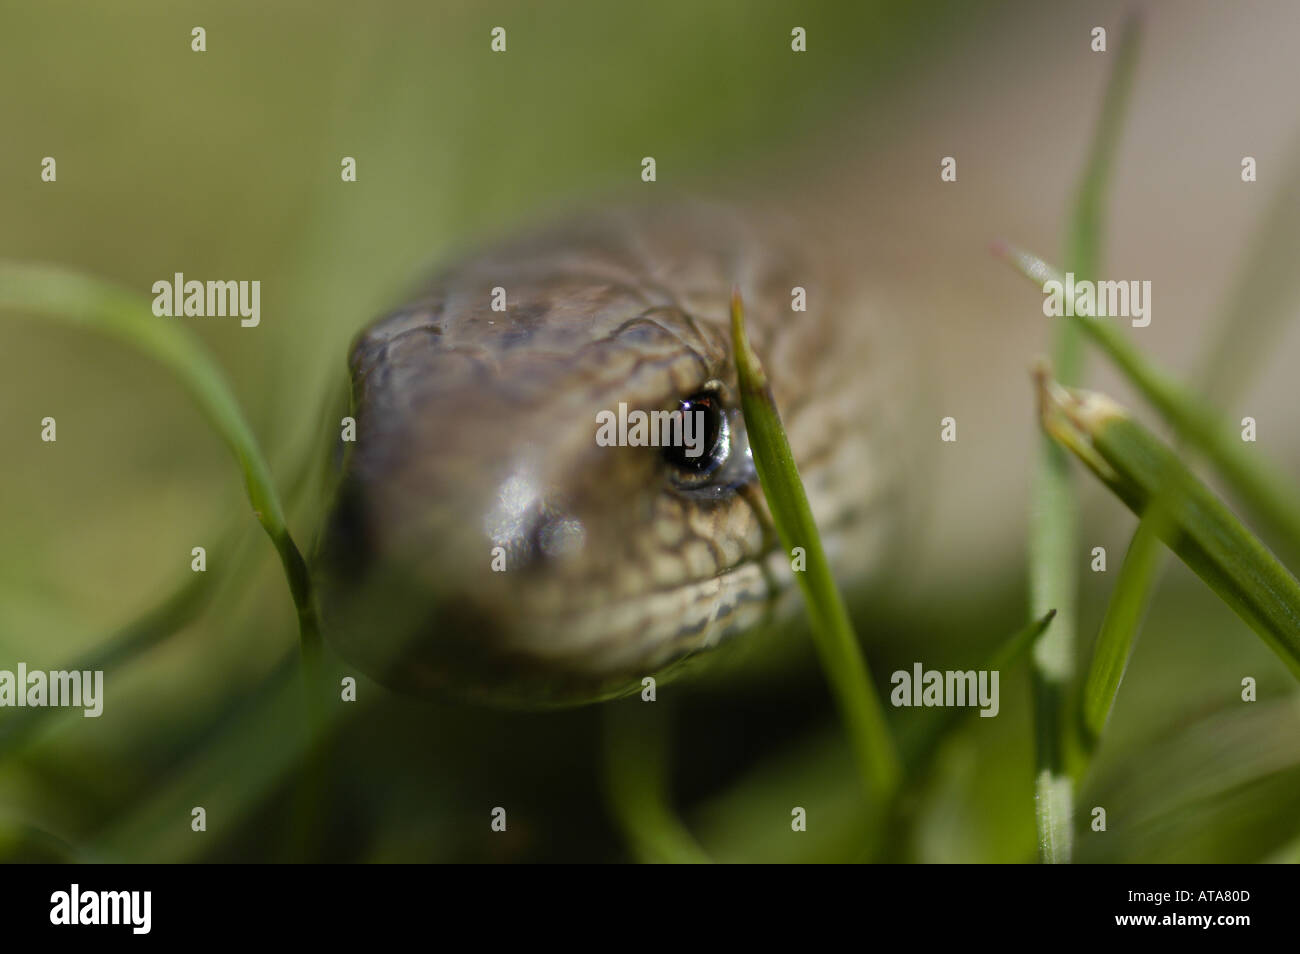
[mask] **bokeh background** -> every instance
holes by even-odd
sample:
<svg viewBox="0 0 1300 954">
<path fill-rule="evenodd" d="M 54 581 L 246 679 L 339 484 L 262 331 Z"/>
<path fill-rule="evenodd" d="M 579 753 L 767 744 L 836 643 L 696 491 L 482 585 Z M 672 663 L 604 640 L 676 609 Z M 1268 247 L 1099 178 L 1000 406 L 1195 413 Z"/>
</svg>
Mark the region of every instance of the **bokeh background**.
<svg viewBox="0 0 1300 954">
<path fill-rule="evenodd" d="M 841 198 L 887 306 L 929 331 L 932 401 L 960 414 L 963 438 L 940 480 L 896 600 L 863 607 L 858 622 L 878 678 L 922 658 L 930 668 L 968 668 L 1022 623 L 1025 612 L 1025 499 L 1034 429 L 1026 366 L 1047 340 L 1038 296 L 986 254 L 998 237 L 1056 256 L 1109 64 L 1087 48 L 1093 24 L 1117 34 L 1128 4 L 655 2 L 651 3 L 54 2 L 0 5 L 0 258 L 67 264 L 141 292 L 171 273 L 262 281 L 262 326 L 196 319 L 190 325 L 229 376 L 288 500 L 294 536 L 309 547 L 321 515 L 319 468 L 350 338 L 438 261 L 549 215 L 642 192 Z M 555 713 L 516 713 L 392 695 L 366 680 L 313 772 L 304 774 L 294 615 L 274 553 L 249 512 L 235 465 L 175 384 L 143 356 L 77 331 L 5 313 L 0 319 L 0 667 L 61 668 L 111 641 L 192 580 L 190 547 L 209 549 L 200 606 L 147 650 L 108 666 L 104 717 L 45 712 L 35 723 L 0 710 L 0 852 L 9 859 L 218 860 L 619 860 L 635 856 L 609 814 L 604 778 L 614 704 Z M 1154 281 L 1154 321 L 1139 343 L 1168 367 L 1192 373 L 1245 266 L 1267 254 L 1294 261 L 1300 242 L 1277 222 L 1263 247 L 1255 237 L 1300 177 L 1290 146 L 1298 126 L 1293 55 L 1300 12 L 1285 2 L 1149 4 L 1133 106 L 1116 167 L 1105 254 L 1115 276 Z M 1300 701 L 1290 674 L 1184 567 L 1169 562 L 1080 807 L 1107 805 L 1110 831 L 1079 834 L 1079 861 L 1252 860 L 1294 857 L 1300 829 Z M 850 859 L 863 827 L 854 773 L 821 676 L 807 653 L 779 678 L 700 680 L 674 690 L 649 725 L 613 739 L 634 769 L 665 768 L 670 799 L 705 850 L 720 860 Z M 920 861 L 1026 861 L 1034 858 L 1032 729 L 1026 672 L 1004 673 L 1000 717 L 965 721 L 918 786 L 896 858 Z M 1229 327 L 1248 384 L 1225 417 L 1257 416 L 1265 453 L 1298 475 L 1293 289 L 1280 279 L 1253 311 L 1281 316 L 1271 330 Z M 1088 544 L 1108 547 L 1110 574 L 1080 573 L 1082 654 L 1096 630 L 1133 518 L 1086 482 Z M 1131 401 L 1131 392 L 1096 359 L 1089 379 Z M 959 184 L 939 185 L 938 159 L 958 156 Z M 1261 182 L 1240 183 L 1240 156 L 1257 156 Z M 641 156 L 656 156 L 660 183 L 639 183 Z M 808 808 L 809 832 L 790 832 L 790 806 Z M 507 805 L 510 831 L 491 833 L 488 812 Z M 1238 701 L 1244 675 L 1259 679 L 1259 703 Z M 507 27 L 508 53 L 489 53 L 489 30 Z M 809 53 L 790 53 L 790 28 L 808 29 Z M 359 182 L 339 182 L 341 157 L 357 157 Z M 42 417 L 58 419 L 58 443 L 38 440 Z M 57 158 L 58 182 L 40 182 L 41 157 Z M 208 832 L 190 832 L 192 806 L 207 808 Z M 192 27 L 207 29 L 207 53 L 190 52 Z"/>
</svg>

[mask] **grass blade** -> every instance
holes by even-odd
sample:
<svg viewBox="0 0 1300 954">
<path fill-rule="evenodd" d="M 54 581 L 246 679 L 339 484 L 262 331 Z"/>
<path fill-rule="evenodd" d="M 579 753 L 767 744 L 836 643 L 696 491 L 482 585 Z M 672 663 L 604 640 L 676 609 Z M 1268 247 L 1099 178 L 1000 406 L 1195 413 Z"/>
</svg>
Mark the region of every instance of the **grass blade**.
<svg viewBox="0 0 1300 954">
<path fill-rule="evenodd" d="M 1247 379 L 1246 369 L 1256 368 L 1289 312 L 1287 307 L 1300 287 L 1300 278 L 1288 253 L 1300 240 L 1300 139 L 1291 147 L 1282 184 L 1268 214 L 1249 244 L 1249 253 L 1216 322 L 1218 334 L 1204 350 L 1199 372 L 1194 376 L 1206 398 L 1218 407 L 1234 399 Z M 1119 572 L 1099 635 L 1083 696 L 1083 728 L 1087 745 L 1096 745 L 1118 691 L 1164 552 L 1159 545 L 1159 534 L 1150 526 L 1159 508 L 1153 508 L 1141 519 Z M 1175 427 L 1176 447 L 1182 447 L 1182 436 Z"/>
<path fill-rule="evenodd" d="M 606 707 L 604 781 L 611 810 L 639 859 L 651 863 L 709 863 L 710 859 L 671 807 L 667 771 L 669 739 L 661 702 L 648 706 L 635 698 Z M 629 706 L 637 706 L 636 715 Z"/>
<path fill-rule="evenodd" d="M 1025 656 L 1048 629 L 1057 614 L 1052 609 L 1041 618 L 1030 622 L 1004 641 L 999 647 L 977 670 L 1004 672 L 1011 668 Z M 929 724 L 916 732 L 917 740 L 908 754 L 908 764 L 918 767 L 925 765 L 948 735 L 972 710 L 968 708 L 949 707 L 940 710 L 929 719 Z"/>
<path fill-rule="evenodd" d="M 1076 625 L 1078 513 L 1068 462 L 1061 448 L 1044 438 L 1031 485 L 1030 566 L 1030 613 L 1036 619 L 1055 608 L 1058 616 L 1050 632 L 1034 646 L 1032 681 L 1036 732 L 1037 820 L 1040 860 L 1047 863 L 1069 862 L 1072 852 L 1072 782 L 1067 771 L 1066 742 L 1071 736 L 1067 699 L 1074 676 Z M 1070 219 L 1065 258 L 1076 273 L 1087 278 L 1099 270 L 1104 201 L 1136 68 L 1140 31 L 1136 17 L 1129 18 L 1122 35 Z M 1062 323 L 1055 332 L 1054 359 L 1063 381 L 1076 382 L 1082 373 L 1083 356 L 1079 332 L 1072 323 Z"/>
<path fill-rule="evenodd" d="M 1171 549 L 1208 585 L 1300 676 L 1300 584 L 1266 547 L 1244 527 L 1232 512 L 1182 464 L 1172 450 L 1130 417 L 1126 410 L 1105 396 L 1088 392 L 1071 392 L 1050 379 L 1042 369 L 1038 376 L 1042 422 L 1046 432 L 1073 452 L 1136 514 L 1143 514 L 1158 494 L 1162 513 L 1151 525 Z"/>
<path fill-rule="evenodd" d="M 1036 816 L 1040 860 L 1046 863 L 1062 863 L 1070 861 L 1072 836 L 1071 782 L 1066 770 L 1067 696 L 1074 676 L 1075 608 L 1076 601 L 1075 564 L 1078 520 L 1067 460 L 1060 448 L 1044 442 L 1031 483 L 1030 566 L 1030 611 L 1035 617 L 1055 608 L 1058 618 L 1050 636 L 1035 643 L 1032 657 L 1031 680 L 1035 728 Z"/>
<path fill-rule="evenodd" d="M 253 513 L 271 540 L 281 560 L 298 614 L 301 652 L 309 674 L 319 664 L 320 641 L 307 566 L 288 529 L 284 513 L 267 464 L 236 399 L 221 372 L 199 341 L 177 322 L 153 316 L 148 298 L 72 270 L 50 265 L 0 262 L 0 308 L 45 315 L 113 337 L 156 360 L 173 373 L 188 392 L 212 427 L 228 446 L 240 466 Z"/>
<path fill-rule="evenodd" d="M 1114 54 L 1116 58 L 1103 99 L 1097 126 L 1092 136 L 1090 151 L 1077 189 L 1068 229 L 1065 258 L 1066 266 L 1081 278 L 1096 278 L 1100 269 L 1104 208 L 1121 132 L 1134 81 L 1141 34 L 1141 19 L 1133 13 L 1126 22 Z M 1078 380 L 1082 369 L 1082 357 L 1078 332 L 1067 322 L 1058 330 L 1055 355 L 1058 378 L 1065 384 Z"/>
<path fill-rule="evenodd" d="M 1280 527 L 1293 547 L 1300 548 L 1300 500 L 1290 482 L 1248 449 L 1234 429 L 1223 425 L 1212 409 L 1169 375 L 1150 364 L 1113 321 L 1107 318 L 1077 317 L 1066 320 L 1082 329 L 1117 365 L 1152 404 L 1192 446 L 1204 453 L 1259 517 Z M 1039 287 L 1049 280 L 1061 280 L 1061 274 L 1037 256 L 998 244 L 993 251 Z"/>
<path fill-rule="evenodd" d="M 883 805 L 896 789 L 901 776 L 900 762 L 864 658 L 830 568 L 764 371 L 745 334 L 743 307 L 738 289 L 732 297 L 731 326 L 744 420 L 760 482 L 785 553 L 802 546 L 806 554 L 806 570 L 795 575 L 805 601 L 818 654 L 847 727 L 865 787 Z"/>
<path fill-rule="evenodd" d="M 1149 604 L 1151 588 L 1163 552 L 1159 544 L 1160 536 L 1154 525 L 1157 515 L 1153 511 L 1144 516 L 1129 545 L 1101 625 L 1089 670 L 1082 693 L 1082 726 L 1088 747 L 1095 747 L 1108 718 L 1123 678 L 1142 619 Z"/>
<path fill-rule="evenodd" d="M 109 670 L 119 663 L 126 663 L 176 633 L 195 617 L 211 597 L 211 584 L 200 574 L 190 574 L 185 583 L 158 605 L 138 619 L 126 625 L 92 650 L 59 666 L 66 671 Z M 6 719 L 0 732 L 0 757 L 6 756 L 30 737 L 37 728 L 50 722 L 62 710 L 51 707 L 23 707 Z"/>
</svg>

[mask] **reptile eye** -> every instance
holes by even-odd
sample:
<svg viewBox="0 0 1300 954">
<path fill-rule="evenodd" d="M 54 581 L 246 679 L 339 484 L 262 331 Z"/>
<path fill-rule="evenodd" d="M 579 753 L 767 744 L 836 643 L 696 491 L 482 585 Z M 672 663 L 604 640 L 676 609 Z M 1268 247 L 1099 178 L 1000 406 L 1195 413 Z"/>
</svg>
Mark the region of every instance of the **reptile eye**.
<svg viewBox="0 0 1300 954">
<path fill-rule="evenodd" d="M 679 402 L 678 409 L 682 415 L 682 441 L 662 447 L 664 459 L 673 470 L 675 482 L 684 487 L 696 487 L 708 482 L 709 478 L 727 461 L 731 450 L 730 423 L 718 393 L 712 390 L 705 390 Z"/>
</svg>

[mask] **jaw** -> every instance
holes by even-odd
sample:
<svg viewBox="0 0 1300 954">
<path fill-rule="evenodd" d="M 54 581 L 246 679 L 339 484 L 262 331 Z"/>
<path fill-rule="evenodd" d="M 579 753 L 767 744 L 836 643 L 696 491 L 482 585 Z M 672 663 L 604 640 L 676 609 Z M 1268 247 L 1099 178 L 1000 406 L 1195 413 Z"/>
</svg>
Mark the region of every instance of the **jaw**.
<svg viewBox="0 0 1300 954">
<path fill-rule="evenodd" d="M 470 601 L 445 594 L 435 598 L 398 574 L 376 574 L 342 600 L 337 590 L 320 598 L 324 635 L 343 658 L 391 689 L 418 695 L 447 695 L 516 708 L 580 705 L 635 692 L 646 677 L 665 678 L 689 658 L 716 647 L 767 622 L 791 591 L 787 562 L 774 552 L 767 560 L 749 560 L 711 577 L 578 608 L 549 592 L 544 598 L 522 587 L 513 600 Z"/>
<path fill-rule="evenodd" d="M 446 695 L 509 708 L 549 708 L 588 704 L 637 692 L 649 676 L 661 683 L 689 671 L 748 670 L 760 644 L 759 632 L 797 616 L 801 604 L 788 554 L 776 545 L 716 574 L 673 585 L 576 601 L 582 588 L 555 581 L 517 579 L 502 587 L 430 591 L 423 580 L 413 580 L 396 570 L 370 574 L 365 585 L 341 593 L 337 587 L 321 596 L 323 633 L 342 657 L 387 687 L 415 695 Z M 857 560 L 871 563 L 887 550 L 874 539 L 886 535 L 882 524 L 865 536 L 850 533 L 850 544 L 833 532 L 822 536 L 833 565 L 857 575 L 872 570 L 852 567 Z"/>
</svg>

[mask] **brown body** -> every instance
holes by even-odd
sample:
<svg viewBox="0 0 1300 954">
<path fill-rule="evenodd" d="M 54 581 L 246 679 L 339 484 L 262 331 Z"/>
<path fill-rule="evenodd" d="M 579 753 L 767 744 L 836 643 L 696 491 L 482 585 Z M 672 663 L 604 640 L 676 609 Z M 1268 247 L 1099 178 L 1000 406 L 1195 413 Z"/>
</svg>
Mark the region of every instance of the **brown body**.
<svg viewBox="0 0 1300 954">
<path fill-rule="evenodd" d="M 351 361 L 358 440 L 349 450 L 340 500 L 319 560 L 325 630 L 343 654 L 392 684 L 528 702 L 573 702 L 624 691 L 690 655 L 753 627 L 780 609 L 790 581 L 789 561 L 779 554 L 757 486 L 738 407 L 727 320 L 731 286 L 738 283 L 749 302 L 751 334 L 768 364 L 819 523 L 846 581 L 869 573 L 894 527 L 903 438 L 889 396 L 905 384 L 901 349 L 849 284 L 832 280 L 797 223 L 762 220 L 713 204 L 594 214 L 482 253 L 440 274 L 421 297 L 370 327 L 355 344 Z M 661 447 L 599 446 L 596 413 L 602 409 L 667 410 L 703 391 L 714 395 L 726 426 L 725 459 L 704 479 L 678 473 Z M 493 289 L 504 288 L 505 311 L 492 310 Z"/>
</svg>

